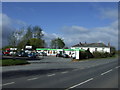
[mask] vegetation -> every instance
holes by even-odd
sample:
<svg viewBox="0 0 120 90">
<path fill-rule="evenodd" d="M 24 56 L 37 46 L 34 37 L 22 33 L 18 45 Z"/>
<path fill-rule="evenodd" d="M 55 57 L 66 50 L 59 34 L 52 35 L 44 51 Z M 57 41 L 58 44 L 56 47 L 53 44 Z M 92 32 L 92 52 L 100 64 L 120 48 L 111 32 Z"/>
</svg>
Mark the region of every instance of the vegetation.
<svg viewBox="0 0 120 90">
<path fill-rule="evenodd" d="M 3 52 L 6 48 L 10 48 L 14 47 L 9 45 L 2 48 Z"/>
<path fill-rule="evenodd" d="M 50 47 L 54 49 L 60 49 L 64 48 L 65 44 L 63 40 L 60 38 L 55 38 L 57 39 L 53 39 L 51 42 Z"/>
<path fill-rule="evenodd" d="M 45 35 L 42 33 L 42 29 L 38 26 L 33 26 L 35 27 L 29 26 L 25 29 L 26 28 L 19 29 L 21 30 L 17 30 L 13 32 L 11 32 L 13 33 L 8 36 L 9 42 L 9 46 L 14 47 L 16 47 L 20 49 L 25 48 L 26 44 L 27 45 L 33 46 L 33 49 L 36 49 L 36 47 L 43 47 L 47 44 L 45 44 L 45 40 L 44 40 L 41 38 Z"/>
<path fill-rule="evenodd" d="M 80 57 L 79 55 L 80 59 L 82 59 L 93 58 L 93 54 L 88 50 L 90 49 L 88 49 L 85 51 L 80 52 Z"/>
<path fill-rule="evenodd" d="M 0 66 L 6 66 L 15 65 L 19 65 L 30 64 L 25 60 L 19 60 L 7 59 L 3 59 L 5 60 L 0 60 Z"/>
<path fill-rule="evenodd" d="M 110 52 L 112 53 L 102 52 L 93 52 L 93 57 L 96 58 L 102 58 L 111 57 L 115 56 L 115 53 Z"/>
<path fill-rule="evenodd" d="M 85 51 L 81 51 L 79 55 L 81 55 L 79 57 L 81 58 L 78 60 L 74 59 L 71 61 L 77 61 L 91 59 L 89 58 L 94 59 L 100 58 L 98 59 L 103 58 L 108 58 L 115 57 L 116 56 L 116 52 L 114 48 L 113 48 L 111 52 L 112 53 L 104 52 L 95 52 L 91 53 L 89 50 L 89 49 Z"/>
<path fill-rule="evenodd" d="M 110 48 L 111 51 L 110 51 L 112 55 L 115 55 L 117 52 L 116 48 L 112 46 Z"/>
</svg>

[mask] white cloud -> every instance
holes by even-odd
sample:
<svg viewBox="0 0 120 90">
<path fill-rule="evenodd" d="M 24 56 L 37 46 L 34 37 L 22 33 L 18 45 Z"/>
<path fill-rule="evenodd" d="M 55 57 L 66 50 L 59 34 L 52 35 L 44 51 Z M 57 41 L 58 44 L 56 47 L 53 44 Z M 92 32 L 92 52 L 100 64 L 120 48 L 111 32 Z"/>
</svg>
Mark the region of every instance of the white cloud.
<svg viewBox="0 0 120 90">
<path fill-rule="evenodd" d="M 61 31 L 62 35 L 60 34 L 49 34 L 45 33 L 45 40 L 47 40 L 50 44 L 50 40 L 54 38 L 60 37 L 63 38 L 66 44 L 66 46 L 70 46 L 69 47 L 75 44 L 79 44 L 77 43 L 81 42 L 85 43 L 84 42 L 90 43 L 97 42 L 102 42 L 106 44 L 106 45 L 110 42 L 113 47 L 114 45 L 117 49 L 118 45 L 118 27 L 117 29 L 118 25 L 118 21 L 117 20 L 115 21 L 108 26 L 102 27 L 97 27 L 90 29 L 84 27 L 78 26 L 69 26 L 63 27 Z"/>
<path fill-rule="evenodd" d="M 104 19 L 118 19 L 118 10 L 117 9 L 105 8 L 100 8 L 101 15 L 100 16 Z"/>
<path fill-rule="evenodd" d="M 47 44 L 48 48 L 50 45 L 51 40 L 62 36 L 59 35 L 54 33 L 51 34 L 43 31 L 42 32 L 44 35 L 43 39 L 44 39 Z"/>
<path fill-rule="evenodd" d="M 80 26 L 76 26 L 74 25 L 70 27 L 66 26 L 62 28 L 62 31 L 67 34 L 71 33 L 72 32 L 74 34 L 79 33 L 81 33 L 79 32 L 84 33 L 88 31 L 88 29 Z"/>
<path fill-rule="evenodd" d="M 117 16 L 118 18 L 117 10 L 105 9 L 101 9 L 101 17 L 105 19 L 114 19 L 114 23 L 113 21 L 109 26 L 101 27 L 95 27 L 91 29 L 85 27 L 74 25 L 70 26 L 66 26 L 62 28 L 61 33 L 63 34 L 59 34 L 53 33 L 51 34 L 43 31 L 45 41 L 48 43 L 49 46 L 51 40 L 55 38 L 60 37 L 65 40 L 66 46 L 71 46 L 80 42 L 86 42 L 90 43 L 95 42 L 104 42 L 106 45 L 109 41 L 113 46 L 118 47 L 118 23 Z M 26 25 L 26 23 L 22 21 L 18 20 L 14 20 L 7 16 L 6 14 L 0 14 L 1 15 L 2 15 L 2 19 L 3 21 L 0 25 L 1 26 L 3 27 L 2 32 L 3 30 L 2 36 L 3 34 L 3 42 L 4 44 L 7 43 L 7 37 L 9 33 L 11 33 L 12 30 L 14 30 L 13 23 L 15 24 L 15 23 L 19 25 Z"/>
<path fill-rule="evenodd" d="M 4 46 L 8 44 L 8 37 L 11 33 L 12 32 L 16 30 L 16 27 L 15 26 L 19 27 L 27 25 L 26 24 L 26 23 L 22 21 L 18 20 L 15 20 L 6 15 L 7 14 L 0 13 L 0 16 L 2 16 L 1 20 L 2 18 L 1 22 L 2 21 L 0 24 L 0 25 L 2 28 L 1 32 L 2 30 L 2 45 Z"/>
<path fill-rule="evenodd" d="M 0 21 L 2 21 L 0 25 L 2 28 L 2 44 L 3 46 L 8 44 L 8 36 L 13 30 L 14 29 L 10 26 L 12 26 L 11 19 L 5 14 L 0 14 L 2 16 L 2 20 Z"/>
</svg>

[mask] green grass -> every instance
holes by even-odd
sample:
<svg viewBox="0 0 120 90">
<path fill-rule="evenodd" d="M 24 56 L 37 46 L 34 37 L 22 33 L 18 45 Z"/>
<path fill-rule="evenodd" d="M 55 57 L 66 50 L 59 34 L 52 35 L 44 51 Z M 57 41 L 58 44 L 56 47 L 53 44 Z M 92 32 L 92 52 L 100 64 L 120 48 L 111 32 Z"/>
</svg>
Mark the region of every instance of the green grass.
<svg viewBox="0 0 120 90">
<path fill-rule="evenodd" d="M 0 60 L 0 66 L 8 66 L 15 65 L 19 65 L 30 64 L 25 60 L 16 60 L 10 59 L 6 59 L 4 60 Z"/>
</svg>

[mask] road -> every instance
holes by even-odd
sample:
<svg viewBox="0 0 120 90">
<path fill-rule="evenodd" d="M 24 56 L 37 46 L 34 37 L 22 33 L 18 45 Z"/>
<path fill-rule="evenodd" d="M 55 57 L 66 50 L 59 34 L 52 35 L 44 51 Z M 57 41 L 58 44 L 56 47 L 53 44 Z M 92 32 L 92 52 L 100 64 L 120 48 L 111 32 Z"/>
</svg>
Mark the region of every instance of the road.
<svg viewBox="0 0 120 90">
<path fill-rule="evenodd" d="M 30 65 L 22 66 L 18 66 L 4 67 L 3 70 L 3 82 L 2 87 L 3 85 L 3 90 L 6 88 L 63 88 L 67 90 L 73 89 L 76 88 L 118 88 L 118 78 L 119 80 L 118 74 L 118 70 L 120 66 L 118 64 L 118 60 L 116 59 L 106 59 L 85 61 L 77 62 L 71 62 L 71 59 L 67 59 L 52 57 L 48 57 L 43 60 L 37 61 L 36 62 L 38 63 L 35 63 L 35 61 L 29 61 L 33 63 Z"/>
</svg>

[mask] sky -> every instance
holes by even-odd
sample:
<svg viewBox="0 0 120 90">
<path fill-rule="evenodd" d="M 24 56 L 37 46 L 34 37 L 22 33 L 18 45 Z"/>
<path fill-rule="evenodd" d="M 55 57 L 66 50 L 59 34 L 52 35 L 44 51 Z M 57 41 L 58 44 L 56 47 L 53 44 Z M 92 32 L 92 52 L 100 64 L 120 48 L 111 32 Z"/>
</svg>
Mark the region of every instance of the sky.
<svg viewBox="0 0 120 90">
<path fill-rule="evenodd" d="M 2 18 L 2 22 L 3 30 L 2 28 L 3 34 L 2 32 L 3 38 L 3 44 L 7 46 L 7 37 L 11 32 L 24 26 L 26 27 L 30 25 L 34 26 L 37 25 L 41 27 L 43 31 L 44 35 L 44 38 L 48 44 L 49 46 L 50 40 L 51 40 L 58 37 L 62 38 L 68 47 L 69 47 L 80 42 L 94 43 L 98 42 L 102 42 L 106 44 L 110 42 L 112 46 L 118 47 L 118 3 L 116 2 L 15 2 L 3 2 L 2 5 L 2 14 L 1 12 Z"/>
</svg>

